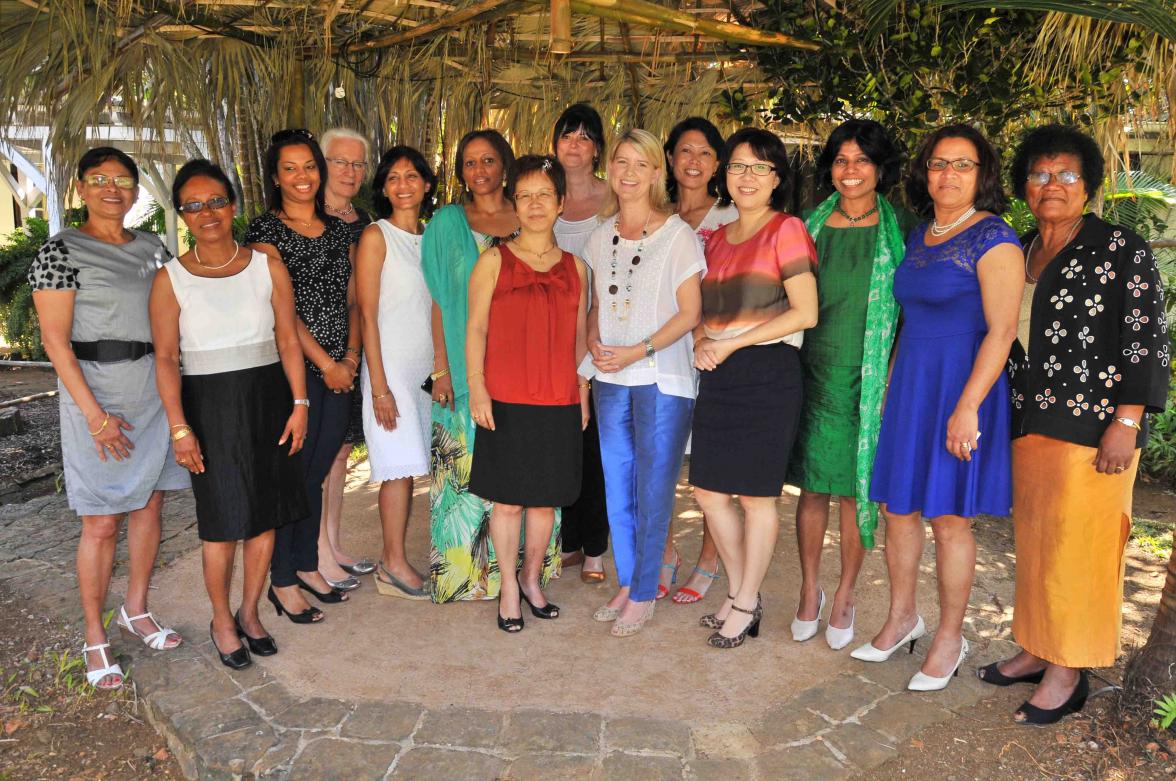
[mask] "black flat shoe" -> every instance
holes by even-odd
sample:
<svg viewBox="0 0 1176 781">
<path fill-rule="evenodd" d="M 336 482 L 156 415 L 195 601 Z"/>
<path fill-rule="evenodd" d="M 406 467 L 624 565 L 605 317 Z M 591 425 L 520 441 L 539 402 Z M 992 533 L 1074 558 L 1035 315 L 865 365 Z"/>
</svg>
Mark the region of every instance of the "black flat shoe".
<svg viewBox="0 0 1176 781">
<path fill-rule="evenodd" d="M 324 616 L 321 610 L 312 606 L 297 614 L 290 612 L 283 607 L 272 586 L 268 589 L 267 598 L 274 606 L 278 616 L 285 614 L 291 622 L 298 624 L 308 624 L 321 622 Z"/>
<path fill-rule="evenodd" d="M 277 645 L 271 636 L 267 635 L 259 638 L 255 638 L 248 635 L 242 626 L 238 612 L 234 617 L 236 629 L 239 638 L 243 640 L 247 643 L 251 653 L 258 656 L 270 656 L 275 655 L 278 651 Z"/>
<path fill-rule="evenodd" d="M 500 613 L 497 617 L 498 628 L 508 633 L 519 633 L 524 627 L 524 620 L 521 616 L 517 618 L 504 618 Z"/>
<path fill-rule="evenodd" d="M 984 682 L 997 686 L 1004 687 L 1021 683 L 1029 683 L 1036 684 L 1040 683 L 1044 675 L 1044 670 L 1020 676 L 1007 676 L 999 670 L 999 662 L 995 662 L 977 670 L 977 677 Z"/>
<path fill-rule="evenodd" d="M 1069 698 L 1059 707 L 1052 709 L 1044 709 L 1034 705 L 1027 701 L 1020 706 L 1018 712 L 1024 714 L 1025 718 L 1021 720 L 1014 719 L 1016 724 L 1039 726 L 1054 724 L 1071 713 L 1078 713 L 1083 709 L 1089 693 L 1089 682 L 1086 670 L 1081 670 L 1078 682 Z"/>
<path fill-rule="evenodd" d="M 529 607 L 534 616 L 541 619 L 554 619 L 559 617 L 560 611 L 559 607 L 549 602 L 548 604 L 542 607 L 537 607 L 533 604 L 519 583 L 519 590 L 521 598 Z"/>
<path fill-rule="evenodd" d="M 321 602 L 325 604 L 337 604 L 348 600 L 343 591 L 333 588 L 326 592 L 318 592 L 299 577 L 297 577 L 299 587 L 315 596 Z"/>
<path fill-rule="evenodd" d="M 222 664 L 227 667 L 234 670 L 239 670 L 248 667 L 252 664 L 249 651 L 244 645 L 228 654 L 221 652 L 214 637 L 212 624 L 210 623 L 209 631 L 213 646 L 217 653 Z"/>
</svg>

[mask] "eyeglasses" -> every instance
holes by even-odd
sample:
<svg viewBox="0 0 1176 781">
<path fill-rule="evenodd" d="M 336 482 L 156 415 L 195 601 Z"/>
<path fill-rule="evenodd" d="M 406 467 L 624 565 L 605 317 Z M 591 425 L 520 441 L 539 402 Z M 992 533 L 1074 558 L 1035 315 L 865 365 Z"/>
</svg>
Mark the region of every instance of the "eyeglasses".
<svg viewBox="0 0 1176 781">
<path fill-rule="evenodd" d="M 933 157 L 926 160 L 926 169 L 933 171 L 943 171 L 950 167 L 959 172 L 969 172 L 980 166 L 980 163 L 966 158 L 960 158 L 949 160 L 943 158 Z"/>
<path fill-rule="evenodd" d="M 104 187 L 109 183 L 113 182 L 116 187 L 125 190 L 133 190 L 137 186 L 134 177 L 127 175 L 110 176 L 103 174 L 88 174 L 82 180 L 88 185 L 94 187 Z"/>
<path fill-rule="evenodd" d="M 743 163 L 728 163 L 726 166 L 727 173 L 738 176 L 743 174 L 749 170 L 756 176 L 765 177 L 774 172 L 776 168 L 770 164 L 764 163 L 747 164 Z"/>
<path fill-rule="evenodd" d="M 1044 186 L 1050 183 L 1051 179 L 1056 179 L 1060 184 L 1067 185 L 1072 185 L 1078 182 L 1082 178 L 1080 173 L 1072 171 L 1067 170 L 1055 173 L 1042 171 L 1029 173 L 1026 177 L 1026 181 L 1037 186 Z"/>
<path fill-rule="evenodd" d="M 328 159 L 328 162 L 337 168 L 342 169 L 349 167 L 355 172 L 361 174 L 366 170 L 368 164 L 364 161 L 351 161 L 341 158 Z"/>
<path fill-rule="evenodd" d="M 514 199 L 516 203 L 528 203 L 532 201 L 545 202 L 551 202 L 557 200 L 557 194 L 554 190 L 548 189 L 545 189 L 534 192 L 528 191 L 514 193 Z"/>
<path fill-rule="evenodd" d="M 187 214 L 195 214 L 207 208 L 213 210 L 224 208 L 232 203 L 229 198 L 221 196 L 216 196 L 204 201 L 195 201 L 182 204 L 179 208 L 179 211 Z"/>
</svg>

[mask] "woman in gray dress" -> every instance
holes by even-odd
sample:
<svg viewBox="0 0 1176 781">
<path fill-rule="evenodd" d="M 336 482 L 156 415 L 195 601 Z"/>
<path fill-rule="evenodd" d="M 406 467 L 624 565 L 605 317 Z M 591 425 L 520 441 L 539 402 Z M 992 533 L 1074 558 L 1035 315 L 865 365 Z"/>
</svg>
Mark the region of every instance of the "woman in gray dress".
<svg viewBox="0 0 1176 781">
<path fill-rule="evenodd" d="M 108 146 L 87 151 L 79 161 L 77 191 L 88 213 L 81 228 L 65 230 L 48 239 L 31 265 L 28 276 L 40 322 L 44 346 L 59 378 L 61 441 L 68 504 L 83 521 L 77 556 L 78 581 L 85 621 L 85 658 L 88 682 L 99 689 L 117 689 L 123 684 L 122 670 L 109 653 L 102 613 L 111 578 L 120 522 L 128 515 L 129 576 L 126 596 L 117 618 L 119 627 L 155 650 L 172 649 L 182 642 L 178 633 L 159 624 L 147 609 L 148 585 L 160 542 L 162 491 L 189 487 L 189 475 L 171 458 L 171 439 L 157 388 L 147 302 L 155 272 L 170 256 L 156 235 L 124 229 L 122 222 L 137 198 L 138 168 L 128 155 Z"/>
</svg>

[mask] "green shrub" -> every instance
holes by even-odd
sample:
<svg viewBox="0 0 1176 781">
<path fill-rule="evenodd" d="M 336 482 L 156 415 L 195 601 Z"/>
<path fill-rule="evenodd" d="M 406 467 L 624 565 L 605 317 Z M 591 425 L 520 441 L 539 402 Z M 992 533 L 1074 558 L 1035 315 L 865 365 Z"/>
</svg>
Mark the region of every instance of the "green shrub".
<svg viewBox="0 0 1176 781">
<path fill-rule="evenodd" d="M 31 289 L 27 281 L 28 270 L 39 249 L 48 237 L 48 225 L 45 220 L 29 218 L 21 229 L 13 233 L 5 244 L 0 247 L 0 337 L 25 357 L 43 361 L 45 356 L 41 341 L 39 323 L 33 306 Z"/>
</svg>

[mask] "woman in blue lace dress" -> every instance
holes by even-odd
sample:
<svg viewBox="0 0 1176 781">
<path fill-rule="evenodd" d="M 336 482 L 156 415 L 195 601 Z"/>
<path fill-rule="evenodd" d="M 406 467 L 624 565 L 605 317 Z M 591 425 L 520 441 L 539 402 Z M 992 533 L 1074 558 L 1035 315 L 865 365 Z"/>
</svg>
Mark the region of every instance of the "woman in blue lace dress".
<svg viewBox="0 0 1176 781">
<path fill-rule="evenodd" d="M 851 654 L 864 661 L 884 661 L 902 645 L 912 646 L 927 631 L 914 601 L 924 537 L 921 517 L 929 518 L 935 538 L 940 617 L 938 629 L 921 670 L 907 684 L 912 691 L 944 689 L 969 651 L 961 628 L 975 570 L 975 544 L 969 520 L 978 514 L 1008 515 L 1011 506 L 1010 409 L 1005 365 L 1016 331 L 1023 282 L 1023 256 L 1015 232 L 998 216 L 1007 203 L 1000 185 L 1000 159 L 984 137 L 969 126 L 953 125 L 936 130 L 925 140 L 908 176 L 907 193 L 916 212 L 933 221 L 911 232 L 904 258 L 894 277 L 894 295 L 903 308 L 904 320 L 882 420 L 869 499 L 880 502 L 886 518 L 886 555 L 891 597 L 888 618 L 874 639 Z"/>
</svg>

